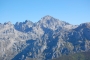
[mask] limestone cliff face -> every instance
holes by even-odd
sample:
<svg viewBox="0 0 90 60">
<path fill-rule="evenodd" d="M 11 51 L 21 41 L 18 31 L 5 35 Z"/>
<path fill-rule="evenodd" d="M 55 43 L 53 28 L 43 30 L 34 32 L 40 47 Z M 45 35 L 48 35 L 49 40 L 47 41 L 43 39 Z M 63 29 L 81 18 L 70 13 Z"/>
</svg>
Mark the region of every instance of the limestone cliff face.
<svg viewBox="0 0 90 60">
<path fill-rule="evenodd" d="M 88 51 L 90 50 L 90 23 L 85 23 L 78 25 L 72 25 L 66 22 L 62 21 L 59 20 L 48 15 L 44 17 L 41 20 L 36 23 L 30 22 L 32 21 L 27 20 L 24 22 L 17 22 L 16 24 L 12 24 L 9 22 L 2 24 L 0 24 L 0 60 L 26 60 L 24 59 L 28 60 L 32 59 L 39 60 L 37 59 L 42 60 L 46 60 L 56 58 L 62 56 L 63 54 L 67 55 L 67 54 L 79 52 Z"/>
</svg>

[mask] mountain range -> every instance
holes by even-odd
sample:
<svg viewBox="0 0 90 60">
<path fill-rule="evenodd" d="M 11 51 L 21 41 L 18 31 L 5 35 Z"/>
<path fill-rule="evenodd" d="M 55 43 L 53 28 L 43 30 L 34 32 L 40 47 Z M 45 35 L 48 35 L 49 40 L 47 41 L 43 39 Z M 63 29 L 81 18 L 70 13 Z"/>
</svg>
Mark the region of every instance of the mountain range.
<svg viewBox="0 0 90 60">
<path fill-rule="evenodd" d="M 25 20 L 25 22 L 17 22 L 14 24 L 10 23 L 12 22 L 7 22 L 3 24 L 1 22 L 0 25 L 0 60 L 49 60 L 60 57 L 60 56 L 72 54 L 80 52 L 86 52 L 90 50 L 90 22 L 79 24 L 81 25 L 73 25 L 68 23 L 64 21 L 60 21 L 60 20 L 48 15 L 47 15 L 42 18 L 38 22 L 34 23 L 28 20 Z"/>
</svg>

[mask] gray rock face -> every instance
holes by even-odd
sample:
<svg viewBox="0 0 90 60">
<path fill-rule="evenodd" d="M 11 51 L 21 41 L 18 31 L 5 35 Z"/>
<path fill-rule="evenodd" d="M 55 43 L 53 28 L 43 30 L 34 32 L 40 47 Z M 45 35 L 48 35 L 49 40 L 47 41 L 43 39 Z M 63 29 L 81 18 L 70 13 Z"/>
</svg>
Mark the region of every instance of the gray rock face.
<svg viewBox="0 0 90 60">
<path fill-rule="evenodd" d="M 66 55 L 72 53 L 88 51 L 90 50 L 90 23 L 85 23 L 75 26 L 77 25 L 72 25 L 66 22 L 62 21 L 59 20 L 48 15 L 44 17 L 41 20 L 36 23 L 34 23 L 30 21 L 26 20 L 25 22 L 18 22 L 15 24 L 14 25 L 9 22 L 8 23 L 0 24 L 0 60 L 31 60 L 29 59 L 38 60 L 47 60 L 59 57 L 63 55 L 64 54 Z"/>
<path fill-rule="evenodd" d="M 23 32 L 26 32 L 27 31 L 28 33 L 29 29 L 30 31 L 33 25 L 33 22 L 27 20 L 24 22 L 18 22 L 14 25 L 16 30 Z"/>
</svg>

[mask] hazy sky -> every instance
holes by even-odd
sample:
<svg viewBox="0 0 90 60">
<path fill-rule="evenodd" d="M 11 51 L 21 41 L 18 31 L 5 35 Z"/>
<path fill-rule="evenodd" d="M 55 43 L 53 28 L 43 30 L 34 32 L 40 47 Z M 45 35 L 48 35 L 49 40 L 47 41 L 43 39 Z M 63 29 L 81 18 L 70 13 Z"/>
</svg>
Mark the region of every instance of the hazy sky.
<svg viewBox="0 0 90 60">
<path fill-rule="evenodd" d="M 16 21 L 21 22 L 22 22 L 26 20 L 31 20 L 32 22 L 36 22 L 38 21 L 43 17 L 47 15 L 49 15 L 61 20 L 68 22 L 72 24 L 78 24 L 86 22 L 90 22 L 90 0 L 0 0 L 0 23 L 2 23 L 10 21 L 13 23 L 18 22 Z"/>
</svg>

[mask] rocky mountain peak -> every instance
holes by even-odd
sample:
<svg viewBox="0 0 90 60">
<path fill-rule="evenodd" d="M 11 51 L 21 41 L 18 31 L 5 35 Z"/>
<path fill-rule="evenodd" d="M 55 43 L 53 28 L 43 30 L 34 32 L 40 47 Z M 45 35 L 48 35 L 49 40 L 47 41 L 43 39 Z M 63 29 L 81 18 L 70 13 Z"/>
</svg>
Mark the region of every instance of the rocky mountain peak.
<svg viewBox="0 0 90 60">
<path fill-rule="evenodd" d="M 9 25 L 13 24 L 9 21 L 7 22 L 5 22 L 4 25 Z"/>
<path fill-rule="evenodd" d="M 9 22 L 2 24 L 0 24 L 0 60 L 33 60 L 35 58 L 37 60 L 50 60 L 54 58 L 56 58 L 65 54 L 66 55 L 73 53 L 80 52 L 82 52 L 90 50 L 90 23 L 84 23 L 80 25 L 76 26 L 72 25 L 68 23 L 55 18 L 48 15 L 44 17 L 39 21 L 40 22 L 34 23 L 28 20 L 26 20 L 23 22 L 18 22 L 14 25 Z"/>
<path fill-rule="evenodd" d="M 77 30 L 86 29 L 84 28 L 89 29 L 90 29 L 90 22 L 86 22 L 88 23 L 83 23 L 79 25 L 76 29 Z"/>
<path fill-rule="evenodd" d="M 49 20 L 54 17 L 51 17 L 53 16 L 47 15 L 45 16 L 41 19 Z"/>
<path fill-rule="evenodd" d="M 86 23 L 80 24 L 80 26 L 90 28 L 90 22 Z"/>
<path fill-rule="evenodd" d="M 63 23 L 70 24 L 63 21 L 60 21 L 60 20 L 48 15 L 47 15 L 42 18 L 41 19 L 39 22 L 40 25 L 40 23 L 45 24 L 52 24 L 56 23 L 59 24 L 57 23 L 61 24 L 65 24 Z"/>
<path fill-rule="evenodd" d="M 64 27 L 66 25 L 71 25 L 69 23 L 62 21 L 60 21 L 60 20 L 48 15 L 47 15 L 42 18 L 41 19 L 41 20 L 37 22 L 37 25 L 41 26 L 45 28 L 48 28 L 52 30 L 56 30 L 57 28 L 61 28 L 60 29 Z"/>
<path fill-rule="evenodd" d="M 22 23 L 24 24 L 33 24 L 33 22 L 29 20 L 24 20 L 26 21 Z"/>
<path fill-rule="evenodd" d="M 59 20 L 49 15 L 45 15 L 47 16 L 42 17 L 40 21 L 43 22 L 41 21 L 46 22 L 54 22 Z"/>
<path fill-rule="evenodd" d="M 34 23 L 28 20 L 25 20 L 25 22 L 16 22 L 15 26 L 14 24 L 15 29 L 23 32 L 29 29 L 33 26 Z"/>
</svg>

